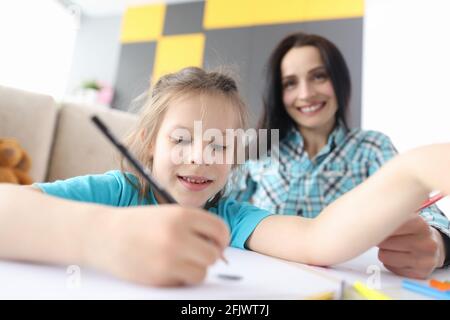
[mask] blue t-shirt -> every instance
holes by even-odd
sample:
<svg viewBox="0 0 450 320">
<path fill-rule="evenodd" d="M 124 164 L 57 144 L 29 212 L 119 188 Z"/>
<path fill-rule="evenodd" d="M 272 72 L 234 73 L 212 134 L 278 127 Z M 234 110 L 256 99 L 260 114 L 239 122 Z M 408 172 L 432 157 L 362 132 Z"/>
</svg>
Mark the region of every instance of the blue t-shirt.
<svg viewBox="0 0 450 320">
<path fill-rule="evenodd" d="M 107 172 L 104 174 L 79 176 L 65 180 L 60 180 L 50 183 L 35 183 L 34 185 L 47 194 L 71 200 L 94 203 L 118 207 L 125 207 L 141 205 L 157 205 L 157 201 L 150 190 L 149 198 L 139 199 L 139 192 L 130 182 L 125 179 L 124 174 L 120 171 L 116 170 Z M 209 211 L 218 215 L 226 221 L 231 233 L 231 240 L 230 246 L 243 249 L 247 240 L 261 220 L 272 214 L 248 203 L 241 203 L 229 198 L 222 198 L 215 207 L 210 208 Z M 136 177 L 130 173 L 126 173 L 127 176 L 134 184 L 138 185 L 138 181 Z"/>
</svg>

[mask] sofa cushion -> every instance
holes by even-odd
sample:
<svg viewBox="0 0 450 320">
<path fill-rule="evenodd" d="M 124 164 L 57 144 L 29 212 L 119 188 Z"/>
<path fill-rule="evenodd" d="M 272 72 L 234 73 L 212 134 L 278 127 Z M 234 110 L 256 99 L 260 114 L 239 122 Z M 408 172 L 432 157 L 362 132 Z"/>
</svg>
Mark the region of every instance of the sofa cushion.
<svg viewBox="0 0 450 320">
<path fill-rule="evenodd" d="M 102 173 L 109 170 L 119 168 L 118 157 L 115 147 L 109 142 L 91 121 L 90 117 L 95 114 L 108 125 L 113 133 L 119 138 L 123 138 L 137 119 L 136 115 L 122 111 L 94 106 L 86 106 L 68 103 L 62 103 L 59 115 L 59 119 L 56 130 L 55 140 L 51 156 L 51 164 L 47 181 L 53 181 L 81 175 L 97 173 Z"/>
<path fill-rule="evenodd" d="M 58 107 L 53 98 L 46 95 L 32 93 L 16 89 L 0 86 L 0 137 L 12 137 L 17 139 L 21 145 L 29 154 L 32 160 L 32 165 L 30 174 L 34 181 L 45 181 L 55 127 L 57 119 Z"/>
</svg>

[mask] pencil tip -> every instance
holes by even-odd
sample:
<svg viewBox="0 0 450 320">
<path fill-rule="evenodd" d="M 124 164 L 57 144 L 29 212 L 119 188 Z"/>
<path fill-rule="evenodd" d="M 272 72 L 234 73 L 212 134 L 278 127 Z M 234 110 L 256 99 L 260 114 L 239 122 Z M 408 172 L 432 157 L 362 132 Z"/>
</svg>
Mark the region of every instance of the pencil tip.
<svg viewBox="0 0 450 320">
<path fill-rule="evenodd" d="M 222 259 L 224 263 L 228 265 L 230 263 L 228 261 L 222 253 L 221 258 Z"/>
</svg>

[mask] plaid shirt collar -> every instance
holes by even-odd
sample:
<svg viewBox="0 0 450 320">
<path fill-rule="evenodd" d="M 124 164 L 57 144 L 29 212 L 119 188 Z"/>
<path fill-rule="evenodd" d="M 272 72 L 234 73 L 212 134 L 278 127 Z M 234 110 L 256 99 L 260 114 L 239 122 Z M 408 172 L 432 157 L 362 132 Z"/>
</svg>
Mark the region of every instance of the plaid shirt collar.
<svg viewBox="0 0 450 320">
<path fill-rule="evenodd" d="M 304 155 L 304 139 L 300 132 L 296 127 L 292 126 L 289 130 L 287 134 L 283 139 L 280 144 L 280 153 L 286 153 L 292 158 L 297 160 L 301 159 Z M 343 142 L 347 138 L 348 130 L 340 119 L 337 124 L 329 136 L 327 143 L 320 151 L 315 157 L 322 157 L 328 154 L 334 150 L 336 146 Z"/>
</svg>

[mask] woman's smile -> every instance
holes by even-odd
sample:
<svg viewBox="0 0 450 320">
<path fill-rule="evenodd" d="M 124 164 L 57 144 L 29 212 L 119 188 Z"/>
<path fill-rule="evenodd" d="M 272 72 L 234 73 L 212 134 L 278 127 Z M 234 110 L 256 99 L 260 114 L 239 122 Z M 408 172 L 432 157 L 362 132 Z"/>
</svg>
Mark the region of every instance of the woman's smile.
<svg viewBox="0 0 450 320">
<path fill-rule="evenodd" d="M 296 110 L 303 114 L 308 116 L 312 116 L 317 114 L 322 110 L 325 108 L 327 103 L 325 101 L 323 102 L 314 103 L 310 104 L 301 106 L 295 106 Z"/>
</svg>

